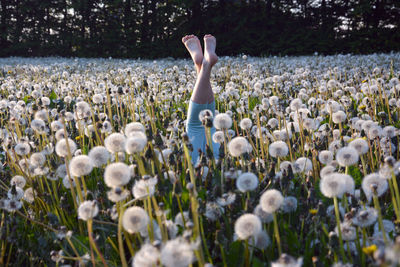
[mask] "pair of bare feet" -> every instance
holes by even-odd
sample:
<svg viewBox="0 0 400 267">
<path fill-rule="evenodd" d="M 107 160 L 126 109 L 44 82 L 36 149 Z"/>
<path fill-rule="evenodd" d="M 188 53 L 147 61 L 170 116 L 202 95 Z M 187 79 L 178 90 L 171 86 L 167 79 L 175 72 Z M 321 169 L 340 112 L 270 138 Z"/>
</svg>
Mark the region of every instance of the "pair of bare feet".
<svg viewBox="0 0 400 267">
<path fill-rule="evenodd" d="M 187 35 L 182 38 L 182 41 L 189 52 L 192 58 L 195 65 L 196 71 L 199 74 L 203 66 L 211 69 L 213 65 L 215 65 L 218 60 L 218 58 L 215 52 L 216 44 L 216 38 L 210 34 L 204 35 L 204 56 L 203 54 L 201 45 L 199 39 L 194 35 Z"/>
</svg>

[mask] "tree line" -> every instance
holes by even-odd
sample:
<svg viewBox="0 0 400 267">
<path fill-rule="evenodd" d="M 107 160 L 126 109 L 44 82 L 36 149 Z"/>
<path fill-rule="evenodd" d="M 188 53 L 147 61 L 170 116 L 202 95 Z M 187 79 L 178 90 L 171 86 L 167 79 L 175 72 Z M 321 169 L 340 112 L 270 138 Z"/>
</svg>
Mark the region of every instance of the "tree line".
<svg viewBox="0 0 400 267">
<path fill-rule="evenodd" d="M 188 56 L 181 43 L 181 37 L 186 34 L 196 34 L 200 36 L 210 33 L 216 36 L 218 44 L 217 51 L 219 55 L 236 55 L 241 53 L 255 56 L 311 54 L 315 52 L 322 54 L 387 52 L 400 50 L 400 0 L 165 0 L 161 1 L 145 0 L 0 0 L 0 56 L 58 56 L 154 58 L 171 56 L 176 57 Z"/>
</svg>

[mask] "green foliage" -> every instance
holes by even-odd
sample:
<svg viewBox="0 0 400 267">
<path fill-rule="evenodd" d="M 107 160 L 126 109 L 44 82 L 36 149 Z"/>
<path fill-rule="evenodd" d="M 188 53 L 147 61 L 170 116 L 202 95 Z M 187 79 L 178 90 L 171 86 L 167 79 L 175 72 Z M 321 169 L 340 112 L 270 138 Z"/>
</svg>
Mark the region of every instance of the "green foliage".
<svg viewBox="0 0 400 267">
<path fill-rule="evenodd" d="M 369 53 L 379 51 L 387 52 L 400 49 L 399 17 L 400 1 L 355 0 L 347 1 L 306 1 L 299 2 L 266 0 L 262 1 L 229 1 L 225 0 L 157 1 L 153 0 L 139 1 L 88 1 L 84 0 L 62 1 L 57 0 L 41 1 L 20 0 L 18 1 L 0 1 L 0 56 L 49 56 L 53 55 L 87 57 L 131 57 L 138 58 L 179 57 L 186 56 L 187 52 L 179 44 L 182 36 L 189 33 L 202 35 L 210 32 L 218 37 L 218 54 L 223 55 L 236 55 L 242 53 L 261 56 L 272 55 L 312 54 L 316 51 L 323 54 L 346 53 Z"/>
</svg>

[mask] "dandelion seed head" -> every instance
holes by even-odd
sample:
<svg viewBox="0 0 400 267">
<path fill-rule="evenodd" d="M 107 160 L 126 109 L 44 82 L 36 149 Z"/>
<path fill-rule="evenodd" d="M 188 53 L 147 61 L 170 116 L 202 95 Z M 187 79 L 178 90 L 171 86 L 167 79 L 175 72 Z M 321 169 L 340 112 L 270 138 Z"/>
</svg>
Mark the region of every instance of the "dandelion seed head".
<svg viewBox="0 0 400 267">
<path fill-rule="evenodd" d="M 125 230 L 131 234 L 139 232 L 146 230 L 148 224 L 150 220 L 150 219 L 146 211 L 142 208 L 137 206 L 135 206 L 128 208 L 124 213 L 122 219 L 122 225 Z"/>
<path fill-rule="evenodd" d="M 18 175 L 14 175 L 16 176 L 13 176 L 10 182 L 10 183 L 13 187 L 14 184 L 15 186 L 23 189 L 24 188 L 26 184 L 26 179 L 22 176 Z"/>
<path fill-rule="evenodd" d="M 275 189 L 269 189 L 263 193 L 260 199 L 260 204 L 263 211 L 270 213 L 276 212 L 282 205 L 284 201 L 284 197 L 282 196 L 281 192 Z"/>
<path fill-rule="evenodd" d="M 129 154 L 139 153 L 139 152 L 143 151 L 145 147 L 147 144 L 147 138 L 145 134 L 141 132 L 133 132 L 129 135 L 131 136 L 127 138 L 125 144 L 125 151 Z"/>
<path fill-rule="evenodd" d="M 230 154 L 234 157 L 238 157 L 243 154 L 246 153 L 250 153 L 252 150 L 252 148 L 246 138 L 238 136 L 238 137 L 233 138 L 228 144 L 228 149 Z"/>
<path fill-rule="evenodd" d="M 161 248 L 161 256 L 160 254 L 161 263 L 167 267 L 185 267 L 190 265 L 194 260 L 194 255 L 193 250 L 189 243 L 180 238 L 177 238 L 172 240 L 167 241 L 165 245 Z"/>
<path fill-rule="evenodd" d="M 297 200 L 296 198 L 292 196 L 287 196 L 289 197 L 285 197 L 281 207 L 279 208 L 281 209 L 283 213 L 287 213 L 294 212 L 297 210 Z"/>
<path fill-rule="evenodd" d="M 321 193 L 325 196 L 329 198 L 338 197 L 342 196 L 345 193 L 346 189 L 344 178 L 343 174 L 337 173 L 332 173 L 330 174 L 322 177 L 320 181 L 320 187 Z"/>
<path fill-rule="evenodd" d="M 318 158 L 321 164 L 327 165 L 328 164 L 333 160 L 333 153 L 331 151 L 327 150 L 323 150 L 319 152 Z"/>
<path fill-rule="evenodd" d="M 277 261 L 271 263 L 271 267 L 301 267 L 303 263 L 303 258 L 300 258 L 296 259 L 291 256 L 287 254 L 283 253 Z"/>
<path fill-rule="evenodd" d="M 382 195 L 386 192 L 388 188 L 388 184 L 387 180 L 383 178 L 377 173 L 371 173 L 364 177 L 362 181 L 362 185 L 361 185 L 364 192 L 364 193 L 369 201 L 372 199 L 374 193 L 372 188 L 375 188 L 375 191 L 378 197 Z"/>
<path fill-rule="evenodd" d="M 224 142 L 224 132 L 222 131 L 217 131 L 213 134 L 212 138 L 213 140 L 213 142 L 221 144 Z"/>
<path fill-rule="evenodd" d="M 242 215 L 236 220 L 234 230 L 235 228 L 235 232 L 239 239 L 245 240 L 256 235 L 261 232 L 262 228 L 261 221 L 256 215 L 247 213 L 249 214 L 244 214 Z"/>
<path fill-rule="evenodd" d="M 99 209 L 95 201 L 85 201 L 81 203 L 78 209 L 78 218 L 82 220 L 86 221 L 95 217 L 96 217 L 99 211 Z"/>
<path fill-rule="evenodd" d="M 357 226 L 363 227 L 367 227 L 373 225 L 377 220 L 378 216 L 377 212 L 374 208 L 370 207 L 366 207 L 364 208 L 360 208 L 356 215 L 354 216 L 353 220 L 353 224 Z"/>
<path fill-rule="evenodd" d="M 25 156 L 29 154 L 31 150 L 31 148 L 29 144 L 25 143 L 18 143 L 14 148 L 15 153 L 20 156 Z"/>
<path fill-rule="evenodd" d="M 63 157 L 67 157 L 68 155 L 68 147 L 69 145 L 69 150 L 71 154 L 71 155 L 76 151 L 77 147 L 74 141 L 68 138 L 69 139 L 63 139 L 59 140 L 56 144 L 55 150 L 58 156 Z"/>
<path fill-rule="evenodd" d="M 110 187 L 121 187 L 129 183 L 131 177 L 130 172 L 129 166 L 124 163 L 120 162 L 116 162 L 118 163 L 112 163 L 108 165 L 105 169 L 104 176 L 104 180 L 107 186 Z"/>
<path fill-rule="evenodd" d="M 85 155 L 80 155 L 72 158 L 70 163 L 69 166 L 71 175 L 77 177 L 84 176 L 90 174 L 93 168 L 93 164 L 91 159 L 89 156 Z"/>
<path fill-rule="evenodd" d="M 132 267 L 151 267 L 156 266 L 158 262 L 160 259 L 160 252 L 157 248 L 150 244 L 144 244 L 140 249 L 135 255 L 133 258 L 132 263 Z"/>
<path fill-rule="evenodd" d="M 252 191 L 256 189 L 258 185 L 258 178 L 255 174 L 250 172 L 245 172 L 247 173 L 242 173 L 236 180 L 236 187 L 237 187 L 239 191 L 244 192 Z"/>
<path fill-rule="evenodd" d="M 136 132 L 140 132 L 145 133 L 145 127 L 139 122 L 130 122 L 132 123 L 128 123 L 125 127 L 125 131 L 124 132 L 127 137 L 129 137 L 131 133 Z"/>
<path fill-rule="evenodd" d="M 250 130 L 252 126 L 252 120 L 249 118 L 245 118 L 240 121 L 240 126 L 242 130 Z"/>
<path fill-rule="evenodd" d="M 100 167 L 106 164 L 107 164 L 108 160 L 110 160 L 110 154 L 109 152 L 105 147 L 101 146 L 96 146 L 91 149 L 88 154 L 89 158 L 91 159 L 94 166 L 96 167 Z"/>
<path fill-rule="evenodd" d="M 23 199 L 29 203 L 33 203 L 36 195 L 37 195 L 36 189 L 35 191 L 32 187 L 28 188 L 27 188 L 24 193 Z"/>
<path fill-rule="evenodd" d="M 346 166 L 344 167 L 354 165 L 358 162 L 359 158 L 359 155 L 356 149 L 350 146 L 341 148 L 338 150 L 336 155 L 336 159 L 339 165 L 344 166 Z"/>
<path fill-rule="evenodd" d="M 269 147 L 269 154 L 272 156 L 270 157 L 278 158 L 276 157 L 282 158 L 288 155 L 289 149 L 286 143 L 282 141 L 276 141 L 272 143 L 271 143 Z"/>
<path fill-rule="evenodd" d="M 232 119 L 228 114 L 224 113 L 220 113 L 215 116 L 213 123 L 215 128 L 219 130 L 221 130 L 228 129 L 232 127 Z"/>
<path fill-rule="evenodd" d="M 125 149 L 125 144 L 126 140 L 125 136 L 119 133 L 113 133 L 111 134 L 105 138 L 104 143 L 107 150 L 111 153 L 123 152 Z"/>
</svg>

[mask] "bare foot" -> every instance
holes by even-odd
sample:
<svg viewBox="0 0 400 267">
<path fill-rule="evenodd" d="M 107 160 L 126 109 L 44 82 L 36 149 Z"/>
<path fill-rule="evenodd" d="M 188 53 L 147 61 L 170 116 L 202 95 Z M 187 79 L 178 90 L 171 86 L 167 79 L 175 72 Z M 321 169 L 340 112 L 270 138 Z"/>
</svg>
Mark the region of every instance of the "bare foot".
<svg viewBox="0 0 400 267">
<path fill-rule="evenodd" d="M 211 67 L 217 63 L 218 59 L 218 57 L 215 52 L 216 44 L 216 38 L 213 36 L 209 34 L 208 34 L 204 36 L 205 51 L 204 52 L 204 61 L 206 61 L 206 63 L 210 64 Z"/>
<path fill-rule="evenodd" d="M 199 39 L 194 35 L 187 35 L 182 38 L 182 41 L 186 47 L 190 54 L 192 58 L 196 68 L 197 74 L 200 71 L 203 59 L 203 55 L 201 45 Z"/>
</svg>

